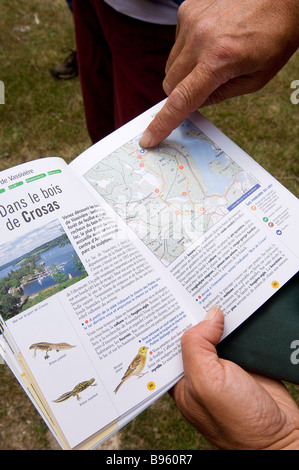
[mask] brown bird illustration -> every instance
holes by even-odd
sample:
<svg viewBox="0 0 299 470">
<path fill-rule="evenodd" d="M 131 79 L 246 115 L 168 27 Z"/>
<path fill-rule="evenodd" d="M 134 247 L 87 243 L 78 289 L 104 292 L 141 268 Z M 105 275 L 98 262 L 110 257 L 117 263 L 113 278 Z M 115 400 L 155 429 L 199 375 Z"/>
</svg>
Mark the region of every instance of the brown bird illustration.
<svg viewBox="0 0 299 470">
<path fill-rule="evenodd" d="M 148 349 L 144 346 L 143 346 L 139 348 L 138 353 L 132 361 L 128 367 L 119 384 L 115 389 L 114 392 L 115 393 L 119 390 L 120 386 L 130 377 L 134 375 L 136 375 L 140 377 L 141 377 L 145 374 L 141 374 L 146 362 L 147 350 Z"/>
</svg>

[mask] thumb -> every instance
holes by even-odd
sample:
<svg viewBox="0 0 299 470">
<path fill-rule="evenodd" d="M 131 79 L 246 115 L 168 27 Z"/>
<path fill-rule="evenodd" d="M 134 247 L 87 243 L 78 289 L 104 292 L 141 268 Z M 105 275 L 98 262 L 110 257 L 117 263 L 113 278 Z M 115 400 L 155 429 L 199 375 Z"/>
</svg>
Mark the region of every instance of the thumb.
<svg viewBox="0 0 299 470">
<path fill-rule="evenodd" d="M 194 358 L 198 358 L 199 365 L 202 362 L 203 356 L 207 361 L 216 355 L 217 357 L 216 346 L 219 342 L 223 333 L 224 325 L 224 317 L 223 313 L 219 307 L 216 305 L 211 307 L 206 316 L 204 321 L 200 322 L 196 325 L 185 332 L 181 341 L 184 366 L 194 365 Z M 196 367 L 198 367 L 197 363 Z"/>
<path fill-rule="evenodd" d="M 208 312 L 204 320 L 187 330 L 183 335 L 181 340 L 182 356 L 184 372 L 184 378 L 178 382 L 171 392 L 171 396 L 177 401 L 183 403 L 185 394 L 185 388 L 188 384 L 188 389 L 199 390 L 202 395 L 210 396 L 210 387 L 214 382 L 215 378 L 222 376 L 222 368 L 221 361 L 217 355 L 216 346 L 220 340 L 224 329 L 224 317 L 223 313 L 219 307 L 215 305 Z"/>
</svg>

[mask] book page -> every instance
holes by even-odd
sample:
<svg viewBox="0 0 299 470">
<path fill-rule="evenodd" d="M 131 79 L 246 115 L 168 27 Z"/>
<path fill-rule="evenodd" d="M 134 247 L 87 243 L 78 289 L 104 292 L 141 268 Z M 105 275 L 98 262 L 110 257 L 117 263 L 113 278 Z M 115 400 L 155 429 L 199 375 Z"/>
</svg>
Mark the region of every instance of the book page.
<svg viewBox="0 0 299 470">
<path fill-rule="evenodd" d="M 0 222 L 1 226 L 0 285 L 0 306 L 5 335 L 12 345 L 25 375 L 26 387 L 31 387 L 60 438 L 73 448 L 110 425 L 114 433 L 116 421 L 126 422 L 125 416 L 131 416 L 139 409 L 143 409 L 181 376 L 180 337 L 195 321 L 181 301 L 175 286 L 167 284 L 167 274 L 151 261 L 139 239 L 123 231 L 115 219 L 60 158 L 49 158 L 25 164 L 0 173 Z M 9 184 L 14 174 L 14 183 Z"/>
<path fill-rule="evenodd" d="M 179 379 L 183 372 L 179 341 L 184 331 L 202 319 L 211 305 L 217 302 L 226 316 L 224 338 L 274 294 L 298 271 L 299 253 L 296 241 L 299 234 L 298 217 L 298 200 L 229 139 L 198 113 L 192 115 L 154 150 L 141 149 L 138 144 L 141 134 L 161 105 L 161 103 L 83 153 L 68 166 L 61 159 L 51 158 L 32 162 L 0 173 L 0 214 L 1 234 L 0 285 L 1 316 L 17 353 L 35 386 L 61 439 L 65 438 L 72 449 L 104 429 L 113 432 L 146 407 Z"/>
<path fill-rule="evenodd" d="M 206 312 L 212 304 L 218 304 L 223 310 L 226 317 L 224 338 L 254 312 L 299 270 L 299 253 L 296 241 L 299 234 L 298 200 L 250 157 L 198 112 L 194 113 L 166 139 L 154 149 L 142 149 L 139 145 L 139 140 L 144 130 L 163 103 L 156 106 L 85 152 L 71 164 L 72 169 L 91 187 L 98 198 L 106 204 L 142 242 L 144 246 L 160 263 L 161 269 L 165 268 L 184 289 L 184 297 L 191 301 L 191 310 L 196 315 L 202 307 Z"/>
</svg>

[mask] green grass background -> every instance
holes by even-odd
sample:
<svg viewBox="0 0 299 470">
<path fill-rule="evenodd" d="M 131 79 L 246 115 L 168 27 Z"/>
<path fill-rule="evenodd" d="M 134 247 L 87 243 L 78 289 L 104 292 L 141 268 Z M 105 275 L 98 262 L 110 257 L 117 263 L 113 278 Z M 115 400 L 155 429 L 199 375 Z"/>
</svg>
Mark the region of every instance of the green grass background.
<svg viewBox="0 0 299 470">
<path fill-rule="evenodd" d="M 64 0 L 27 0 L 21 3 L 16 0 L 1 0 L 0 35 L 0 79 L 5 83 L 5 104 L 0 106 L 0 170 L 34 159 L 50 156 L 59 156 L 69 162 L 91 145 L 86 128 L 79 79 L 65 81 L 53 79 L 49 70 L 63 59 L 71 48 L 75 49 L 75 43 L 72 17 Z M 298 197 L 299 169 L 298 147 L 299 139 L 299 106 L 290 102 L 292 80 L 299 80 L 298 51 L 281 72 L 262 90 L 254 94 L 236 98 L 213 107 L 202 109 L 203 114 L 208 118 Z M 202 449 L 213 449 L 212 445 L 182 419 L 171 399 L 165 395 L 121 431 L 119 443 L 121 449 Z M 6 365 L 0 365 L 0 449 L 50 449 L 55 447 L 44 424 Z M 299 404 L 299 387 L 287 383 L 292 395 Z"/>
</svg>

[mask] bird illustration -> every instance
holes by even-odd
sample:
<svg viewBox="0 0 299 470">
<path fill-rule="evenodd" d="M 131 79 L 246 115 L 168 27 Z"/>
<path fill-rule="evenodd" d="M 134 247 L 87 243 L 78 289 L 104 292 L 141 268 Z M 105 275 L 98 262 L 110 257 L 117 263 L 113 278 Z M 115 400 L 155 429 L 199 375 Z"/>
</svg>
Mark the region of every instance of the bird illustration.
<svg viewBox="0 0 299 470">
<path fill-rule="evenodd" d="M 148 349 L 144 346 L 143 346 L 139 348 L 138 353 L 132 361 L 128 367 L 119 384 L 115 389 L 114 392 L 115 393 L 119 390 L 120 386 L 130 377 L 134 375 L 136 375 L 140 377 L 141 377 L 145 374 L 141 374 L 146 362 L 147 350 Z"/>
</svg>

